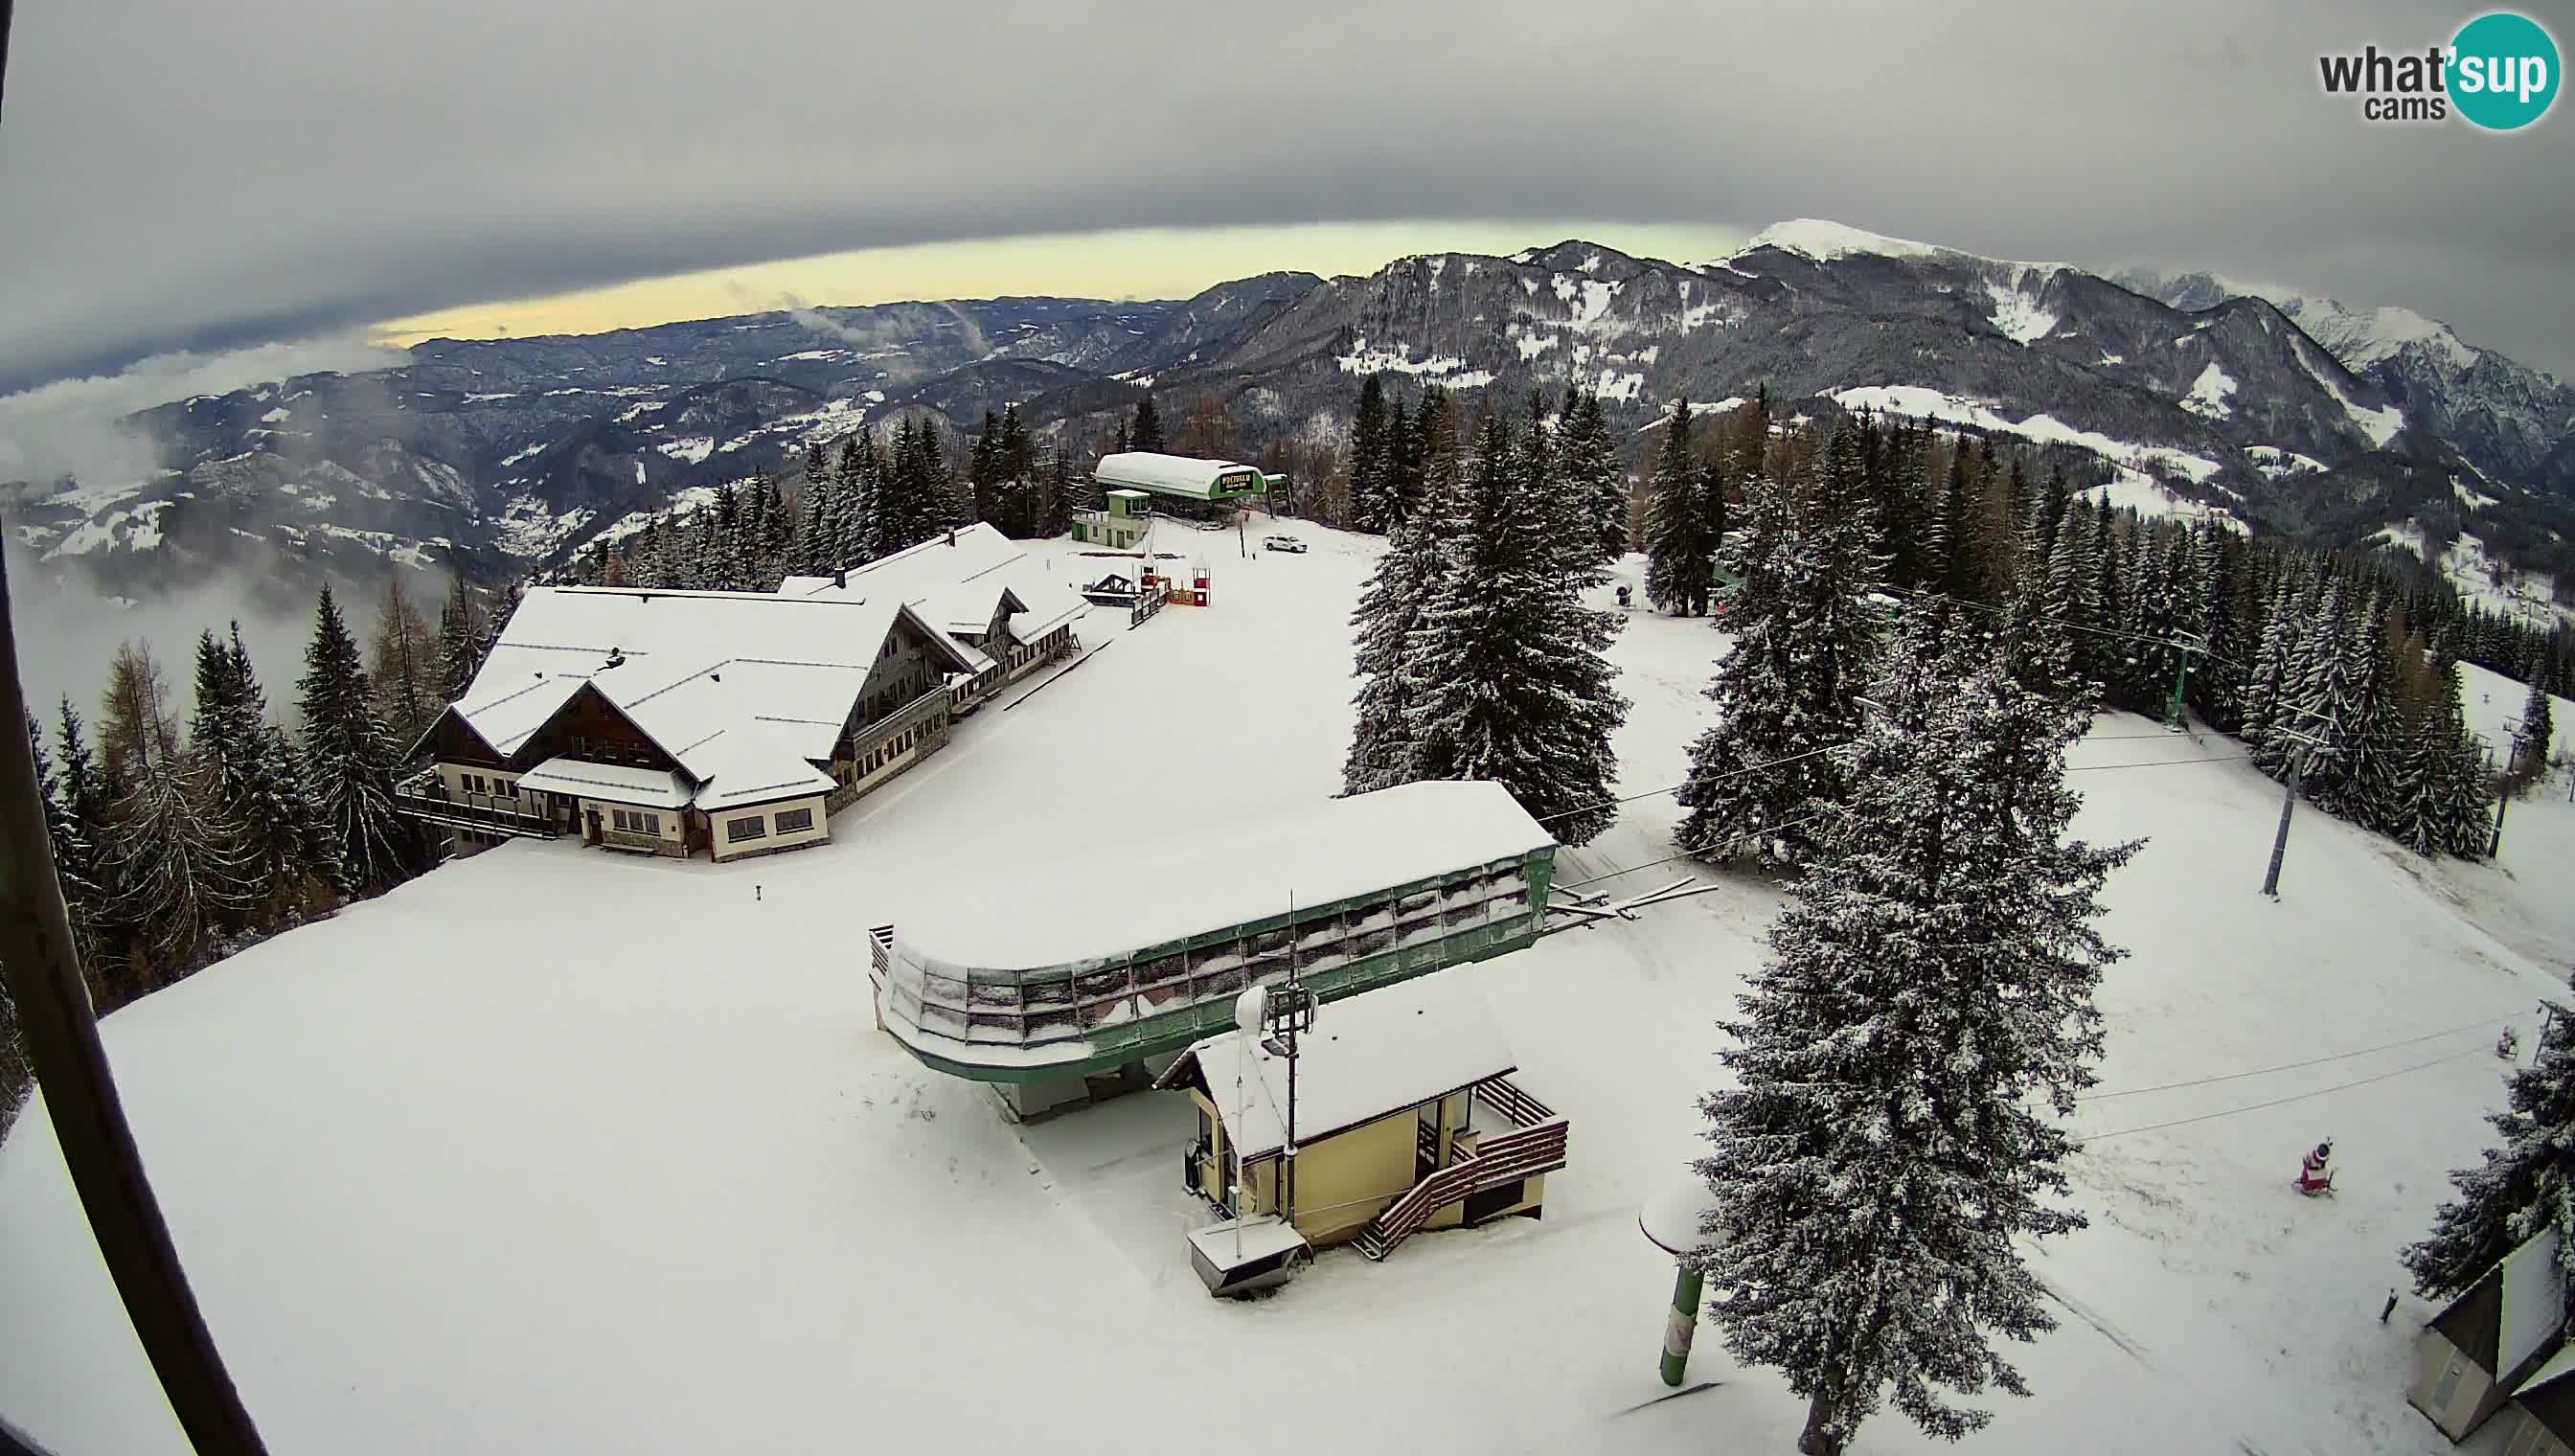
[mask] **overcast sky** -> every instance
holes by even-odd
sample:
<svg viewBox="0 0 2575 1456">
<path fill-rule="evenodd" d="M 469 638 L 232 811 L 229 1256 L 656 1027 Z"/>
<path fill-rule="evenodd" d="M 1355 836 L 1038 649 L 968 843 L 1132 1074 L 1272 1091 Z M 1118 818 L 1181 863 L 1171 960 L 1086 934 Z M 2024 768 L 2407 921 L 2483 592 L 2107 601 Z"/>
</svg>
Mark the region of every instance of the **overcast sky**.
<svg viewBox="0 0 2575 1456">
<path fill-rule="evenodd" d="M 2369 124 L 2317 86 L 2318 49 L 2420 48 L 2446 39 L 2473 8 L 2354 0 L 2136 6 L 1957 4 L 1432 4 L 855 3 L 844 0 L 88 0 L 19 7 L 0 128 L 0 390 L 175 349 L 216 350 L 665 275 L 825 253 L 1117 228 L 1226 229 L 1195 251 L 1186 231 L 1151 249 L 1081 238 L 958 253 L 947 271 L 881 252 L 805 280 L 813 302 L 869 301 L 898 281 L 961 296 L 1085 284 L 1128 271 L 1139 293 L 1180 292 L 1265 253 L 1254 230 L 1282 227 L 1274 267 L 1308 267 L 1323 238 L 1491 239 L 1493 219 L 1572 219 L 1602 240 L 1726 235 L 1806 215 L 2007 257 L 2186 264 L 2444 317 L 2466 337 L 2575 379 L 2575 102 L 2527 134 Z M 677 287 L 619 291 L 629 311 L 705 314 Z M 2575 39 L 2575 0 L 2548 0 L 2529 11 Z"/>
</svg>

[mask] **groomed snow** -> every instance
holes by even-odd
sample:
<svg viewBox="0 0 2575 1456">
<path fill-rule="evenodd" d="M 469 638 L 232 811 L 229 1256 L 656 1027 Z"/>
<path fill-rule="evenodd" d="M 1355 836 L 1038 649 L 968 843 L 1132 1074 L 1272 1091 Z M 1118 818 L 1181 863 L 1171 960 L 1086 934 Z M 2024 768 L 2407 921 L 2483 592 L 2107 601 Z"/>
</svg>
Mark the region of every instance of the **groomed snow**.
<svg viewBox="0 0 2575 1456">
<path fill-rule="evenodd" d="M 927 1071 L 873 1026 L 863 929 L 974 880 L 999 915 L 1034 842 L 1089 831 L 1102 894 L 1165 900 L 1262 866 L 1202 864 L 1177 888 L 1119 873 L 1124 854 L 1335 792 L 1349 724 L 1347 616 L 1379 544 L 1301 524 L 1309 555 L 1218 561 L 1215 608 L 1172 608 L 1133 633 L 1093 618 L 1081 667 L 959 727 L 948 750 L 832 818 L 832 844 L 718 867 L 516 841 L 259 944 L 106 1018 L 103 1031 L 144 1154 L 204 1311 L 271 1451 L 484 1456 L 954 1447 L 1084 1453 L 1205 1443 L 1245 1452 L 1534 1450 L 1672 1455 L 1792 1450 L 1804 1403 L 1701 1330 L 1689 1376 L 1714 1388 L 1649 1406 L 1674 1270 L 1636 1221 L 1702 1148 L 1696 1103 L 1779 898 L 1762 877 L 1701 875 L 1715 890 L 1467 968 L 1534 1092 L 1576 1129 L 1542 1219 L 1415 1236 L 1381 1264 L 1333 1250 L 1276 1297 L 1239 1305 L 1208 1299 L 1186 1242 L 1210 1217 L 1177 1176 L 1195 1128 L 1186 1097 L 1146 1092 L 1026 1128 L 1001 1122 L 984 1089 Z M 2575 819 L 2563 782 L 2512 809 L 2500 868 L 2428 862 L 2316 812 L 2296 815 L 2277 904 L 2257 894 L 2281 793 L 2216 736 L 2201 742 L 2114 715 L 2071 750 L 2085 836 L 2148 842 L 2110 881 L 2102 933 L 2134 952 L 2103 980 L 2108 1049 L 2069 1172 L 2090 1228 L 2032 1253 L 2063 1327 L 2008 1351 L 2034 1388 L 1960 1448 L 1880 1411 L 1853 1446 L 1868 1456 L 2164 1456 L 2232 1453 L 2434 1456 L 2452 1449 L 2404 1402 L 2423 1302 L 2373 1318 L 2456 1166 L 2474 1162 L 2500 1094 L 2497 1027 L 2535 1039 L 2534 1003 L 2575 959 Z M 0 1412 L 53 1451 L 185 1456 L 81 1219 L 40 1103 L 0 1150 Z M 1726 639 L 1704 624 L 1635 613 L 1610 653 L 1636 706 L 1618 736 L 1620 822 L 1557 860 L 1559 883 L 1662 860 L 1680 810 L 1663 797 L 1711 707 L 1699 694 Z M 2334 1201 L 2290 1195 L 2298 1151 L 2330 1133 L 2342 1171 Z M 1281 1418 L 1246 1419 L 1240 1378 L 1203 1378 L 1256 1357 L 1265 1379 L 1297 1395 Z M 1658 862 L 1593 887 L 1645 889 L 1691 870 Z M 1073 548 L 1037 547 L 1067 577 Z M 1435 1377 L 1471 1371 L 1465 1399 Z"/>
</svg>

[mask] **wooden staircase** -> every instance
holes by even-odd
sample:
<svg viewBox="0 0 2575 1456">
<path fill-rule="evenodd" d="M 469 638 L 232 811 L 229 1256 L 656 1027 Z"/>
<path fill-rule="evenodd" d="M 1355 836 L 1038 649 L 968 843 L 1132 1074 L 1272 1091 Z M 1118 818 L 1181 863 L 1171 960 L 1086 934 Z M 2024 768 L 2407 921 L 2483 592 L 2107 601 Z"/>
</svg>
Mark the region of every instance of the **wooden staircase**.
<svg viewBox="0 0 2575 1456">
<path fill-rule="evenodd" d="M 1482 1191 L 1561 1169 L 1567 1164 L 1568 1121 L 1505 1080 L 1498 1078 L 1476 1086 L 1475 1096 L 1501 1112 L 1516 1126 L 1511 1132 L 1481 1138 L 1473 1155 L 1435 1170 L 1361 1228 L 1352 1242 L 1367 1259 L 1380 1260 L 1420 1228 L 1438 1211 Z"/>
</svg>

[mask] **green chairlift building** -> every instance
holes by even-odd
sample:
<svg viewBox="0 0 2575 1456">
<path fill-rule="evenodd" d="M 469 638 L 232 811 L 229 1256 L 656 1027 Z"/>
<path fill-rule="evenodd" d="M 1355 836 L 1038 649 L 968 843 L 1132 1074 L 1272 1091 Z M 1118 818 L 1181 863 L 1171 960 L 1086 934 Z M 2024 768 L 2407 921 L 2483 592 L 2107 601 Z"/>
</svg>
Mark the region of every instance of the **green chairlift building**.
<svg viewBox="0 0 2575 1456">
<path fill-rule="evenodd" d="M 1012 913 L 998 914 L 969 887 L 954 904 L 915 903 L 904 920 L 870 932 L 877 1022 L 928 1067 L 996 1085 L 1011 1113 L 1024 1118 L 1147 1083 L 1185 1047 L 1232 1024 L 1235 999 L 1247 984 L 1285 980 L 1292 960 L 1303 984 L 1325 1001 L 1531 945 L 1544 929 L 1556 843 L 1498 783 L 1436 780 L 1391 787 L 1084 860 L 1059 860 L 1040 873 L 1012 873 Z"/>
</svg>

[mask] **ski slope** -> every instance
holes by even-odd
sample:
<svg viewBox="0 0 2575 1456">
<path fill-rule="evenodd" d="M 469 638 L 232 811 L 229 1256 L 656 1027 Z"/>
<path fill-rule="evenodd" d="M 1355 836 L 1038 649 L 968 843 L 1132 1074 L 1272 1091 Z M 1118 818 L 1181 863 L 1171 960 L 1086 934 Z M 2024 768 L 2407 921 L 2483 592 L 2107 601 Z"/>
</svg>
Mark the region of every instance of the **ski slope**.
<svg viewBox="0 0 2575 1456">
<path fill-rule="evenodd" d="M 1571 1118 L 1571 1166 L 1550 1179 L 1544 1219 L 1413 1238 L 1381 1265 L 1336 1251 L 1271 1300 L 1209 1300 L 1183 1243 L 1206 1216 L 1177 1182 L 1192 1117 L 1184 1098 L 1148 1092 L 1025 1129 L 1002 1122 L 982 1088 L 926 1072 L 870 1022 L 864 932 L 935 890 L 987 883 L 997 917 L 1029 856 L 1089 842 L 1105 897 L 1189 894 L 1119 874 L 1120 842 L 1179 844 L 1241 815 L 1307 804 L 1335 790 L 1348 725 L 1346 619 L 1376 544 L 1296 524 L 1311 553 L 1241 560 L 1233 536 L 1172 533 L 1215 566 L 1213 609 L 1173 608 L 1135 632 L 1096 612 L 1080 667 L 962 725 L 950 750 L 834 819 L 831 846 L 717 867 L 514 842 L 250 950 L 108 1018 L 105 1036 L 183 1255 L 247 1402 L 278 1454 L 904 1450 L 1611 1450 L 1662 1454 L 1791 1450 L 1803 1408 L 1770 1372 L 1738 1370 L 1704 1329 L 1690 1374 L 1713 1388 L 1649 1406 L 1672 1269 L 1635 1222 L 1693 1153 L 1721 1017 L 1758 959 L 1777 893 L 1755 878 L 1450 972 L 1487 1002 L 1531 1092 Z M 2280 794 L 2218 736 L 2195 741 L 2121 715 L 2073 750 L 2088 836 L 2150 840 L 2109 885 L 2108 934 L 2135 953 L 2107 974 L 2108 1062 L 2077 1121 L 2098 1138 L 2072 1168 L 2092 1228 L 2035 1256 L 2064 1324 L 2018 1357 L 2034 1389 L 1964 1449 L 2000 1453 L 2437 1453 L 2450 1448 L 2402 1399 L 2415 1300 L 2378 1324 L 2398 1245 L 2425 1226 L 2447 1168 L 2473 1159 L 2499 1091 L 2495 1030 L 2521 1025 L 2575 951 L 2566 791 L 2513 808 L 2502 868 L 2432 865 L 2315 812 L 2297 816 L 2279 904 L 2257 894 Z M 0 1412 L 65 1454 L 184 1452 L 81 1222 L 40 1108 L 0 1148 Z M 1618 739 L 1626 794 L 1671 784 L 1711 708 L 1699 694 L 1723 640 L 1706 625 L 1636 614 L 1613 651 L 1634 708 Z M 1643 864 L 1606 885 L 1641 892 L 1686 871 L 1662 859 L 1677 808 L 1654 796 L 1557 865 L 1560 884 Z M 2286 1190 L 2300 1150 L 2331 1134 L 2344 1192 L 2312 1203 Z M 1951 1451 L 1885 1411 L 1863 1427 L 1856 1453 Z M 1269 865 L 1209 864 L 1203 872 L 1261 880 Z M 2235 1073 L 2374 1047 L 2294 1072 Z"/>
</svg>

